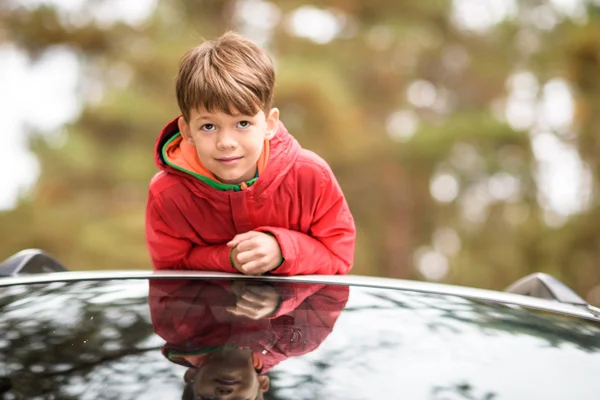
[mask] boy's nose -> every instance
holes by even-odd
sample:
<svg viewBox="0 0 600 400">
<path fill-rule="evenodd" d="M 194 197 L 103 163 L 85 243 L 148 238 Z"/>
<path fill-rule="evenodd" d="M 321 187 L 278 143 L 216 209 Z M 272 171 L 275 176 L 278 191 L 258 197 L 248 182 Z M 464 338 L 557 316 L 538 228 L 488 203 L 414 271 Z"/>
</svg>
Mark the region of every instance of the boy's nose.
<svg viewBox="0 0 600 400">
<path fill-rule="evenodd" d="M 229 135 L 221 135 L 217 140 L 217 148 L 220 150 L 224 150 L 234 148 L 237 146 L 237 143 L 233 137 Z"/>
</svg>

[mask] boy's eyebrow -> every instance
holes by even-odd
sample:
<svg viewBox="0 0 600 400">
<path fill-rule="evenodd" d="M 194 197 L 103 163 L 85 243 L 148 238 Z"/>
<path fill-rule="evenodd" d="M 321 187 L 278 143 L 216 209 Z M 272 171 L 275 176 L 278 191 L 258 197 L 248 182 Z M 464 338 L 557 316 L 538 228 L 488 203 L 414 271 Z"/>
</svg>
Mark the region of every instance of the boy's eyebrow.
<svg viewBox="0 0 600 400">
<path fill-rule="evenodd" d="M 240 113 L 237 113 L 229 115 L 234 118 L 243 117 L 251 117 Z M 200 116 L 195 120 L 210 120 L 211 118 L 215 118 L 212 116 Z"/>
</svg>

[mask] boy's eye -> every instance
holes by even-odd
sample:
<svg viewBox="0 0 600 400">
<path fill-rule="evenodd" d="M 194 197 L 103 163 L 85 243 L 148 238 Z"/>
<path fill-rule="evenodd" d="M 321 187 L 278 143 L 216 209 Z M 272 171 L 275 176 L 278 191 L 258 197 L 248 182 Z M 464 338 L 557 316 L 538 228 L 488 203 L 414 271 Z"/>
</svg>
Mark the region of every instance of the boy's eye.
<svg viewBox="0 0 600 400">
<path fill-rule="evenodd" d="M 212 131 L 216 129 L 216 127 L 212 124 L 203 124 L 200 129 L 204 131 Z"/>
<path fill-rule="evenodd" d="M 246 128 L 250 126 L 250 122 L 248 121 L 240 121 L 239 123 L 238 121 L 237 127 L 240 128 Z"/>
</svg>

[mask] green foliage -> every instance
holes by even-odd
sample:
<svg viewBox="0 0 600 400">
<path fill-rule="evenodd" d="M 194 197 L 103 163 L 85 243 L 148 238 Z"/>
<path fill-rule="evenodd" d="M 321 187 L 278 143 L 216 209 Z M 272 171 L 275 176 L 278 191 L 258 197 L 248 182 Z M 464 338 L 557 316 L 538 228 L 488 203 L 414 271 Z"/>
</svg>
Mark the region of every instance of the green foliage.
<svg viewBox="0 0 600 400">
<path fill-rule="evenodd" d="M 557 23 L 549 29 L 539 27 L 524 17 L 532 12 L 532 3 L 519 0 L 519 18 L 508 18 L 480 33 L 463 29 L 452 21 L 452 1 L 407 1 L 298 0 L 276 3 L 282 17 L 267 36 L 267 45 L 277 64 L 276 106 L 282 111 L 282 119 L 303 146 L 319 153 L 331 163 L 347 195 L 359 229 L 355 273 L 422 279 L 414 258 L 431 247 L 440 252 L 434 238 L 441 228 L 452 228 L 460 240 L 460 247 L 445 254 L 450 267 L 445 282 L 501 289 L 522 276 L 535 271 L 549 271 L 586 296 L 600 282 L 598 208 L 597 183 L 600 177 L 600 28 L 600 10 L 589 3 L 585 19 L 573 20 L 556 13 Z M 65 128 L 66 141 L 58 147 L 32 135 L 32 146 L 41 163 L 41 177 L 32 192 L 24 195 L 16 209 L 0 215 L 0 225 L 7 234 L 0 246 L 0 256 L 7 256 L 25 247 L 43 247 L 73 269 L 150 269 L 144 241 L 143 220 L 148 182 L 156 171 L 153 161 L 154 141 L 164 123 L 178 114 L 173 88 L 178 60 L 187 49 L 230 28 L 251 34 L 261 33 L 235 16 L 236 1 L 161 1 L 152 16 L 143 26 L 89 22 L 72 25 L 53 7 L 0 9 L 0 40 L 14 43 L 34 57 L 55 46 L 66 46 L 77 52 L 86 68 L 86 77 L 102 88 L 100 101 L 87 97 L 79 119 Z M 573 142 L 593 175 L 591 207 L 557 227 L 546 224 L 535 178 L 536 168 L 529 133 L 514 129 L 494 111 L 507 98 L 509 76 L 518 71 L 530 71 L 541 85 L 559 77 L 568 81 L 574 96 Z M 332 10 L 344 21 L 338 37 L 321 45 L 292 34 L 286 29 L 291 13 L 305 5 Z M 520 195 L 509 199 L 491 199 L 479 219 L 468 218 L 467 194 L 490 185 L 489 179 L 506 173 L 519 181 Z M 433 199 L 429 184 L 441 172 L 455 176 L 459 189 L 455 199 L 445 203 Z M 395 140 L 387 133 L 391 113 L 403 112 L 416 120 L 415 131 Z M 436 103 L 419 106 L 408 100 L 415 81 L 434 87 Z M 589 300 L 600 304 L 590 293 Z"/>
</svg>

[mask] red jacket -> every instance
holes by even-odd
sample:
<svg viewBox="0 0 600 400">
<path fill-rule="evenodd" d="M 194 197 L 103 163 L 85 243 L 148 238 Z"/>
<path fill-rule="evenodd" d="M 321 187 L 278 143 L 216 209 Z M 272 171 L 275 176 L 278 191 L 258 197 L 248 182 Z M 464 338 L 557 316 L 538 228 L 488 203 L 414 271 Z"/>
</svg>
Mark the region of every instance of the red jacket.
<svg viewBox="0 0 600 400">
<path fill-rule="evenodd" d="M 237 234 L 253 230 L 268 232 L 274 235 L 279 243 L 284 261 L 272 274 L 287 275 L 310 274 L 346 274 L 352 268 L 356 235 L 354 221 L 340 187 L 328 164 L 316 154 L 302 148 L 281 123 L 276 136 L 271 140 L 268 160 L 264 170 L 254 184 L 239 191 L 222 191 L 214 188 L 193 175 L 172 167 L 163 159 L 162 150 L 166 143 L 178 134 L 177 119 L 166 125 L 156 143 L 155 160 L 161 171 L 151 180 L 146 216 L 146 237 L 154 269 L 183 269 L 237 272 L 230 262 L 230 248 L 225 245 Z"/>
<path fill-rule="evenodd" d="M 162 348 L 163 354 L 172 361 L 184 365 L 189 366 L 184 359 L 172 357 L 172 355 L 196 354 L 210 348 L 231 345 L 250 349 L 261 358 L 263 364 L 261 374 L 265 373 L 279 363 L 289 357 L 305 354 L 316 349 L 330 334 L 338 317 L 348 300 L 349 288 L 345 286 L 299 283 L 274 283 L 273 286 L 282 298 L 280 305 L 275 314 L 268 318 L 256 320 L 235 316 L 224 309 L 235 304 L 237 296 L 229 290 L 229 281 L 150 280 L 149 302 L 153 326 L 156 333 L 168 343 Z"/>
</svg>

